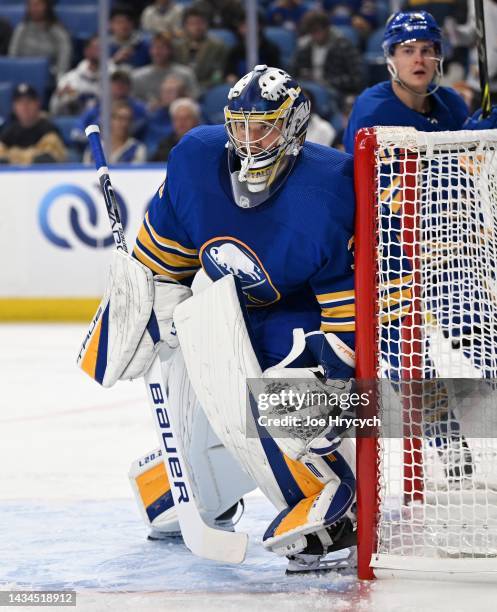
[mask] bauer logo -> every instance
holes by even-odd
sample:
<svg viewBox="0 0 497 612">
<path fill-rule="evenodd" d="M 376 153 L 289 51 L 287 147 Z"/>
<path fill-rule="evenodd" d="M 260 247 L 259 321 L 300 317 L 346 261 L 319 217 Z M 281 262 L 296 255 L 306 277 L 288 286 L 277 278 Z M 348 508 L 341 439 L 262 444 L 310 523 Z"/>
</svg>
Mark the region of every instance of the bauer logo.
<svg viewBox="0 0 497 612">
<path fill-rule="evenodd" d="M 60 248 L 71 249 L 80 244 L 93 248 L 105 248 L 114 244 L 113 234 L 109 231 L 109 224 L 103 203 L 95 203 L 94 198 L 102 198 L 98 184 L 94 185 L 95 192 L 93 197 L 85 188 L 72 184 L 61 184 L 49 190 L 41 200 L 38 211 L 38 220 L 43 234 L 51 243 Z M 128 216 L 126 206 L 122 197 L 113 189 L 119 206 L 123 228 L 126 230 Z"/>
<path fill-rule="evenodd" d="M 229 274 L 236 276 L 239 280 L 242 291 L 246 298 L 246 305 L 254 307 L 265 306 L 276 302 L 281 296 L 273 284 L 262 262 L 255 252 L 246 244 L 235 238 L 226 236 L 212 239 L 205 243 L 200 250 L 200 258 L 204 269 L 212 280 L 217 280 Z"/>
<path fill-rule="evenodd" d="M 183 476 L 183 469 L 176 445 L 172 428 L 168 413 L 164 394 L 160 383 L 149 383 L 149 390 L 155 409 L 157 424 L 159 428 L 167 462 L 168 473 L 169 479 L 172 484 L 173 497 L 176 504 L 185 503 L 190 502 L 187 486 Z"/>
</svg>

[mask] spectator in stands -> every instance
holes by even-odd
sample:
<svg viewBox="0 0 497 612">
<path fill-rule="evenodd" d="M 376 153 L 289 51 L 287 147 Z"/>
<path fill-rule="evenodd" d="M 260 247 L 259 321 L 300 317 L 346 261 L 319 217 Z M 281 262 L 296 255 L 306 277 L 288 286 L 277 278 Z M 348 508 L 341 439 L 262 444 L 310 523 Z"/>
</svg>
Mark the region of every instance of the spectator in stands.
<svg viewBox="0 0 497 612">
<path fill-rule="evenodd" d="M 303 2 L 303 0 L 277 0 L 269 6 L 266 14 L 267 24 L 273 26 L 278 26 L 293 30 L 298 30 L 300 22 L 309 9 L 308 5 Z"/>
<path fill-rule="evenodd" d="M 455 17 L 456 10 L 459 10 L 458 4 L 458 0 L 437 0 L 433 1 L 413 0 L 403 0 L 401 6 L 403 11 L 426 11 L 433 15 L 438 24 L 443 24 L 446 17 Z M 471 0 L 472 5 L 475 0 Z"/>
<path fill-rule="evenodd" d="M 8 50 L 10 41 L 12 34 L 12 28 L 8 20 L 0 16 L 0 56 L 8 55 Z"/>
<path fill-rule="evenodd" d="M 52 0 L 28 0 L 26 13 L 24 19 L 14 30 L 9 47 L 9 55 L 13 57 L 45 57 L 49 60 L 52 74 L 57 78 L 61 76 L 70 69 L 72 54 L 72 45 L 70 35 L 58 21 L 54 11 Z"/>
<path fill-rule="evenodd" d="M 167 76 L 175 75 L 181 78 L 187 83 L 188 91 L 188 95 L 194 97 L 198 97 L 198 84 L 192 68 L 177 63 L 173 61 L 174 52 L 172 42 L 172 37 L 166 33 L 157 33 L 153 37 L 150 47 L 150 52 L 152 59 L 152 63 L 142 67 L 133 71 L 132 75 L 133 93 L 137 98 L 145 102 L 152 108 L 156 106 L 159 98 L 160 85 Z"/>
<path fill-rule="evenodd" d="M 468 63 L 467 85 L 472 89 L 475 105 L 479 103 L 481 98 L 478 63 L 478 55 L 476 47 L 476 26 L 474 0 L 464 0 L 467 1 L 465 22 L 460 22 L 460 15 L 453 18 L 445 19 L 445 32 L 452 46 L 462 46 L 470 49 Z M 489 85 L 491 93 L 497 93 L 497 0 L 488 0 L 483 2 L 486 40 L 487 62 L 489 78 Z"/>
<path fill-rule="evenodd" d="M 110 92 L 112 102 L 123 101 L 127 102 L 131 108 L 133 117 L 131 130 L 131 134 L 139 138 L 143 133 L 145 127 L 147 116 L 147 112 L 144 105 L 141 101 L 134 99 L 131 95 L 131 79 L 127 72 L 120 70 L 116 70 L 112 75 L 110 81 Z M 84 133 L 86 126 L 99 123 L 100 105 L 97 104 L 82 115 L 79 121 L 79 127 L 77 131 L 74 135 L 74 140 L 86 143 L 86 137 Z"/>
<path fill-rule="evenodd" d="M 134 164 L 146 162 L 146 148 L 144 144 L 131 136 L 131 132 L 133 120 L 133 111 L 130 105 L 124 100 L 113 102 L 111 113 L 110 136 L 111 140 L 108 155 L 109 162 L 113 164 L 122 163 L 127 163 Z M 86 164 L 91 164 L 93 160 L 89 148 L 87 148 L 83 156 L 83 162 Z"/>
<path fill-rule="evenodd" d="M 40 97 L 35 89 L 28 84 L 24 83 L 17 86 L 13 94 L 13 107 L 14 119 L 5 123 L 0 133 L 0 162 L 5 163 L 27 165 L 37 163 L 52 163 L 66 161 L 66 150 L 56 127 L 42 115 Z"/>
<path fill-rule="evenodd" d="M 111 35 L 109 52 L 114 63 L 121 67 L 138 67 L 146 65 L 150 62 L 150 57 L 147 43 L 139 32 L 135 28 L 135 23 L 133 10 L 129 7 L 125 5 L 117 5 L 112 9 L 110 19 L 110 27 Z"/>
<path fill-rule="evenodd" d="M 173 129 L 171 133 L 159 143 L 158 147 L 150 161 L 166 161 L 171 150 L 188 131 L 200 124 L 201 115 L 199 104 L 189 98 L 179 98 L 172 103 L 170 107 L 170 112 Z"/>
<path fill-rule="evenodd" d="M 227 52 L 227 48 L 220 40 L 208 35 L 209 22 L 205 11 L 201 6 L 193 5 L 184 11 L 183 22 L 183 36 L 176 42 L 174 56 L 178 62 L 188 65 L 194 70 L 200 88 L 204 90 L 223 81 L 224 68 Z"/>
<path fill-rule="evenodd" d="M 80 114 L 90 105 L 95 104 L 99 96 L 99 80 L 100 76 L 99 63 L 99 57 L 100 49 L 98 36 L 94 36 L 85 43 L 84 50 L 84 58 L 75 68 L 64 75 L 58 81 L 56 90 L 52 96 L 50 103 L 50 112 L 54 115 L 75 115 Z"/>
<path fill-rule="evenodd" d="M 146 128 L 144 139 L 147 149 L 151 155 L 156 149 L 160 141 L 166 137 L 172 130 L 170 111 L 170 106 L 176 99 L 180 98 L 187 97 L 187 86 L 184 80 L 177 76 L 173 75 L 165 78 L 161 85 L 160 90 L 159 105 L 154 111 L 150 113 Z"/>
<path fill-rule="evenodd" d="M 169 32 L 173 34 L 177 33 L 181 29 L 183 9 L 183 6 L 177 3 L 173 0 L 156 0 L 150 6 L 146 7 L 141 16 L 141 29 L 154 33 L 163 32 Z"/>
<path fill-rule="evenodd" d="M 240 0 L 199 0 L 198 4 L 202 6 L 208 16 L 209 23 L 211 28 L 218 28 L 229 29 L 235 31 L 239 22 L 244 19 L 245 9 Z"/>
<path fill-rule="evenodd" d="M 324 0 L 322 3 L 323 8 L 329 15 L 331 24 L 339 26 L 344 25 L 351 26 L 357 30 L 361 38 L 365 39 L 378 25 L 376 0 Z"/>
<path fill-rule="evenodd" d="M 303 17 L 302 28 L 309 35 L 302 37 L 299 41 L 299 47 L 295 55 L 292 72 L 298 80 L 311 80 L 325 86 L 333 88 L 343 95 L 357 93 L 361 90 L 363 82 L 362 73 L 363 75 L 362 59 L 358 49 L 335 28 L 330 26 L 328 16 L 323 11 L 310 11 Z"/>
<path fill-rule="evenodd" d="M 305 95 L 311 103 L 311 111 L 306 136 L 307 141 L 312 142 L 326 146 L 331 146 L 334 141 L 336 135 L 336 131 L 333 126 L 319 115 L 316 108 L 315 99 L 312 93 L 308 90 L 304 90 Z"/>
<path fill-rule="evenodd" d="M 344 139 L 345 133 L 352 110 L 356 99 L 356 95 L 348 95 L 341 101 L 340 106 L 339 115 L 337 123 L 341 124 L 335 136 L 332 146 L 340 150 L 345 150 Z"/>
<path fill-rule="evenodd" d="M 245 40 L 247 29 L 247 24 L 244 14 L 238 21 L 236 31 L 238 42 L 228 53 L 225 70 L 225 78 L 228 83 L 234 83 L 240 78 L 248 72 L 246 61 L 246 51 Z M 280 53 L 277 46 L 267 39 L 264 33 L 263 26 L 263 17 L 259 14 L 258 18 L 259 56 L 259 64 L 263 64 L 276 67 L 280 66 Z"/>
</svg>

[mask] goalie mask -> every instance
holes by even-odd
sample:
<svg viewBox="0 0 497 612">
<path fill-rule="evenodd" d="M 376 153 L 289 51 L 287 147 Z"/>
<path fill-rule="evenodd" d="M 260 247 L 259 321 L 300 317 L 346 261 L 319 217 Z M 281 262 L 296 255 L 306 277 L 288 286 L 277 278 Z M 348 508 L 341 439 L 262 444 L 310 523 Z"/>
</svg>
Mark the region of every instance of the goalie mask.
<svg viewBox="0 0 497 612">
<path fill-rule="evenodd" d="M 422 96 L 431 95 L 439 88 L 441 79 L 443 75 L 442 32 L 435 19 L 431 14 L 425 11 L 417 12 L 396 12 L 388 19 L 385 30 L 382 45 L 388 69 L 392 79 L 412 93 Z M 433 44 L 435 52 L 434 58 L 437 62 L 435 86 L 430 89 L 426 94 L 420 94 L 410 89 L 400 78 L 393 57 L 396 45 L 409 43 L 415 41 L 426 41 Z"/>
<path fill-rule="evenodd" d="M 260 65 L 243 77 L 230 89 L 228 96 L 228 103 L 224 110 L 225 124 L 229 139 L 228 145 L 228 161 L 233 195 L 237 205 L 243 208 L 250 208 L 260 205 L 278 190 L 287 178 L 296 160 L 305 139 L 310 113 L 310 104 L 296 81 L 283 70 Z"/>
</svg>

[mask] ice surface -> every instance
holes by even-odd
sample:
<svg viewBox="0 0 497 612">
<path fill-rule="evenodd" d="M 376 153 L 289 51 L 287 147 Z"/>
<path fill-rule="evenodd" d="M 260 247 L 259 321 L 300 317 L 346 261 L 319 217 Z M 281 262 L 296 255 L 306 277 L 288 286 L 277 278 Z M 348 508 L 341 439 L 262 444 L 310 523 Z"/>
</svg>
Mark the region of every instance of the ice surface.
<svg viewBox="0 0 497 612">
<path fill-rule="evenodd" d="M 122 383 L 109 390 L 102 389 L 75 367 L 75 357 L 85 330 L 81 325 L 0 325 L 0 588 L 77 589 L 79 610 L 203 610 L 317 610 L 439 611 L 496 610 L 497 588 L 492 585 L 470 585 L 406 581 L 360 582 L 352 575 L 284 576 L 285 561 L 265 552 L 259 540 L 275 512 L 259 492 L 249 495 L 246 501 L 247 509 L 239 527 L 252 535 L 246 562 L 234 567 L 196 558 L 180 542 L 149 542 L 126 477 L 131 461 L 157 446 L 142 382 Z"/>
</svg>

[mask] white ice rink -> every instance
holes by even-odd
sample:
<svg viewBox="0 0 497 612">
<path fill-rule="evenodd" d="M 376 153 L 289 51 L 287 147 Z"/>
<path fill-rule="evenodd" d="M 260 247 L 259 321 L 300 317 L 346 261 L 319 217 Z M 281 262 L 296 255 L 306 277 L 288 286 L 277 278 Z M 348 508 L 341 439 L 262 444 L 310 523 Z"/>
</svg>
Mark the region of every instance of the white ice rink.
<svg viewBox="0 0 497 612">
<path fill-rule="evenodd" d="M 264 551 L 259 540 L 275 512 L 259 493 L 249 496 L 240 529 L 251 533 L 251 543 L 245 564 L 229 567 L 193 557 L 181 543 L 147 542 L 146 529 L 135 506 L 127 476 L 131 461 L 157 446 L 142 382 L 120 383 L 110 391 L 101 388 L 75 368 L 75 356 L 86 327 L 78 325 L 4 325 L 0 329 L 0 591 L 12 588 L 53 589 L 76 589 L 78 596 L 77 610 L 162 610 L 166 611 L 213 610 L 327 610 L 338 612 L 347 610 L 410 611 L 492 611 L 497 609 L 497 586 L 405 581 L 361 583 L 353 576 L 285 577 L 285 562 Z"/>
</svg>

